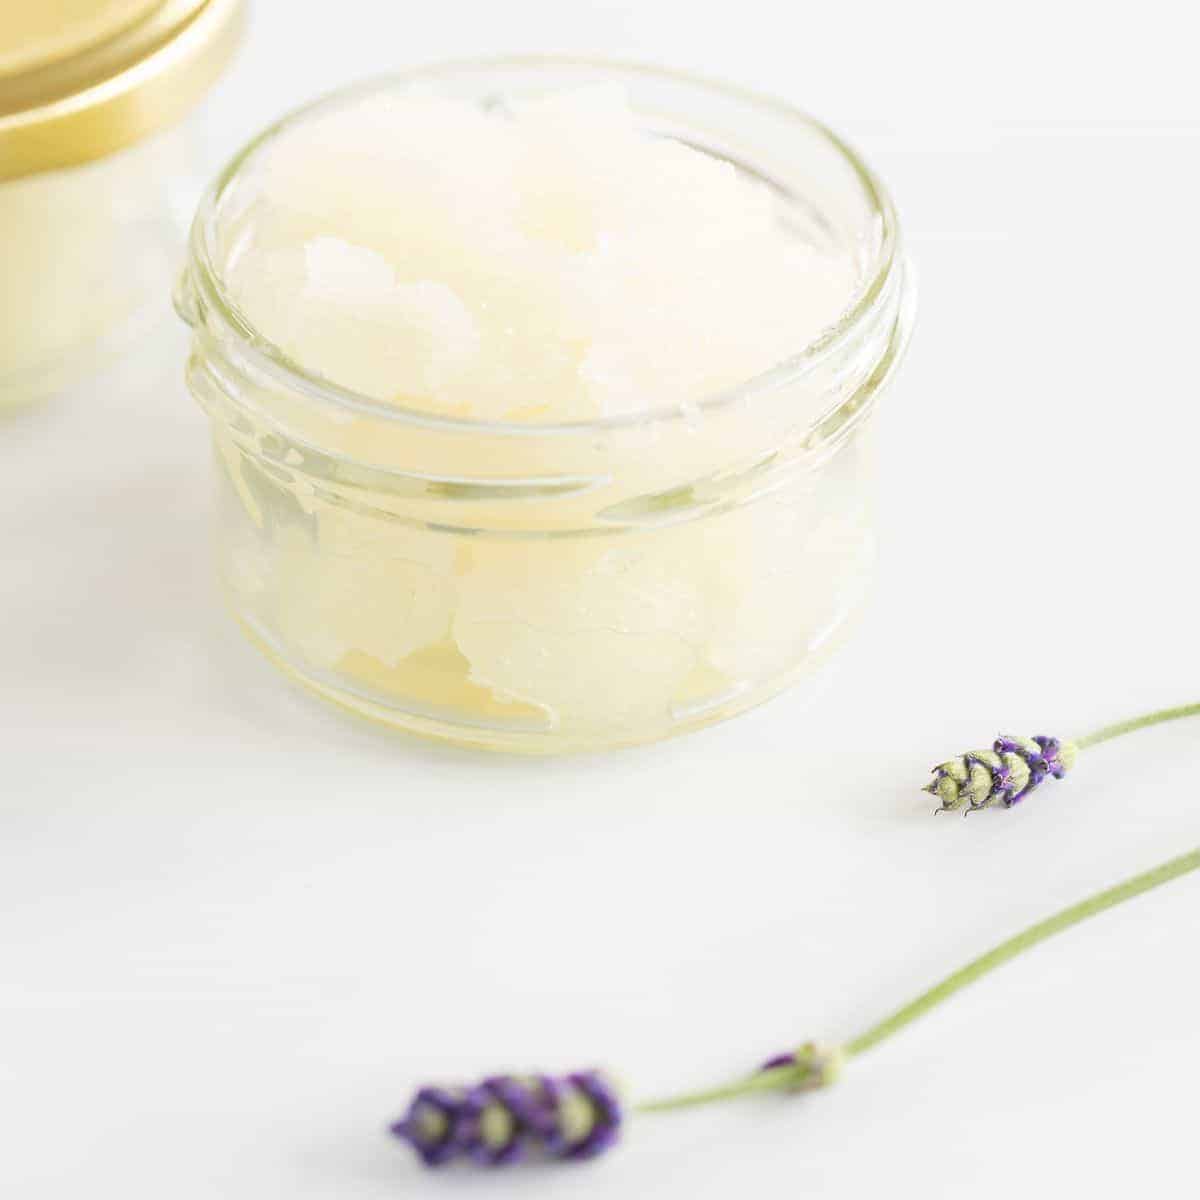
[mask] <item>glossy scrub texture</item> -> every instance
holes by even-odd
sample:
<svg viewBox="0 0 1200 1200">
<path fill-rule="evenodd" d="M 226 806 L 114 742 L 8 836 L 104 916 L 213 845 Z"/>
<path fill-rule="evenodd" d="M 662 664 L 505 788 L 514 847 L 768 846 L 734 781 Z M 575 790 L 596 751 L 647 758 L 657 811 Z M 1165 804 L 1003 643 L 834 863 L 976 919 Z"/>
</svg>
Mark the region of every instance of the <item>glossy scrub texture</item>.
<svg viewBox="0 0 1200 1200">
<path fill-rule="evenodd" d="M 542 752 L 646 740 L 713 719 L 764 698 L 826 652 L 861 598 L 871 566 L 867 443 L 855 421 L 813 430 L 840 379 L 835 368 L 808 393 L 775 388 L 768 403 L 704 404 L 775 367 L 834 325 L 862 285 L 862 246 L 816 232 L 767 184 L 719 157 L 648 130 L 619 86 L 602 84 L 521 99 L 495 94 L 482 103 L 414 86 L 369 93 L 295 119 L 241 163 L 210 227 L 220 287 L 242 337 L 225 351 L 230 331 L 194 277 L 185 277 L 180 309 L 206 334 L 190 368 L 193 389 L 212 414 L 223 491 L 222 560 L 226 583 L 241 621 L 281 665 L 333 699 L 399 726 L 490 747 Z M 271 358 L 266 374 L 241 355 L 247 328 Z"/>
<path fill-rule="evenodd" d="M 280 139 L 262 163 L 262 195 L 251 233 L 229 266 L 231 295 L 260 332 L 302 365 L 341 385 L 380 400 L 476 420 L 556 421 L 583 420 L 696 401 L 760 373 L 810 341 L 845 309 L 858 282 L 855 260 L 799 241 L 780 224 L 773 192 L 721 160 L 641 131 L 619 85 L 602 85 L 530 101 L 499 103 L 489 109 L 419 90 L 361 102 Z"/>
</svg>

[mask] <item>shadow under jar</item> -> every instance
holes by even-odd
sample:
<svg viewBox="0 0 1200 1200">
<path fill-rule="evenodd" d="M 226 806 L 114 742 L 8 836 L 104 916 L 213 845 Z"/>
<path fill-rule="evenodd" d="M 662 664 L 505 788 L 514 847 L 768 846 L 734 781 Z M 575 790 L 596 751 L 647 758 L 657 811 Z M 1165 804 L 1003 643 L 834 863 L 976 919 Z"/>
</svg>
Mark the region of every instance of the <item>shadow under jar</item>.
<svg viewBox="0 0 1200 1200">
<path fill-rule="evenodd" d="M 873 565 L 871 412 L 906 347 L 914 298 L 891 202 L 873 174 L 829 131 L 786 105 L 650 67 L 541 58 L 443 65 L 333 96 L 284 120 L 243 151 L 217 180 L 197 215 L 176 307 L 194 329 L 188 383 L 211 419 L 220 496 L 218 546 L 221 575 L 234 612 L 251 639 L 286 673 L 347 708 L 405 730 L 496 750 L 549 753 L 645 742 L 701 726 L 761 702 L 825 660 L 843 637 L 864 598 Z M 799 240 L 854 259 L 858 284 L 848 305 L 817 338 L 764 371 L 720 392 L 586 420 L 492 421 L 421 411 L 349 390 L 307 369 L 257 330 L 227 287 L 230 264 L 253 232 L 261 162 L 277 139 L 341 107 L 418 84 L 480 104 L 596 83 L 620 83 L 643 129 L 724 160 L 772 188 L 779 221 Z"/>
</svg>

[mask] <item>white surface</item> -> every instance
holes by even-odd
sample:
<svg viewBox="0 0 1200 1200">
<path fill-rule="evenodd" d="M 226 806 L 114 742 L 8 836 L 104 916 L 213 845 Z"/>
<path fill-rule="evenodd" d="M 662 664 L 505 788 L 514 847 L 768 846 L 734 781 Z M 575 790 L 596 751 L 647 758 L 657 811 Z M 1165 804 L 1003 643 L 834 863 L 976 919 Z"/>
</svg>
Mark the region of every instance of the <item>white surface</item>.
<svg viewBox="0 0 1200 1200">
<path fill-rule="evenodd" d="M 250 47 L 212 113 L 220 153 L 293 102 L 344 78 L 449 54 L 520 48 L 594 50 L 691 66 L 787 94 L 848 132 L 898 194 L 922 277 L 921 319 L 908 367 L 882 409 L 884 554 L 875 610 L 818 707 L 793 696 L 689 739 L 608 757 L 534 763 L 479 757 L 388 737 L 295 692 L 243 642 L 218 605 L 207 555 L 209 475 L 204 422 L 173 375 L 157 389 L 77 398 L 1 425 L 0 938 L 0 1189 L 26 1200 L 121 1196 L 131 1200 L 371 1200 L 449 1194 L 556 1197 L 899 1196 L 1194 1196 L 1198 879 L 1183 880 L 1045 946 L 853 1065 L 830 1093 L 644 1120 L 610 1159 L 583 1168 L 428 1176 L 380 1132 L 419 1081 L 513 1067 L 609 1063 L 643 1095 L 722 1078 L 791 1043 L 849 1035 L 972 954 L 1042 914 L 1197 842 L 1196 725 L 1168 727 L 1102 748 L 1015 813 L 933 821 L 919 787 L 931 761 L 1006 731 L 1071 731 L 1200 693 L 1196 608 L 1195 192 L 1200 170 L 1200 105 L 1182 18 L 1104 19 L 1099 9 L 998 13 L 988 29 L 969 6 L 825 6 L 793 30 L 763 1 L 707 18 L 695 4 L 318 5 L 260 1 Z"/>
</svg>

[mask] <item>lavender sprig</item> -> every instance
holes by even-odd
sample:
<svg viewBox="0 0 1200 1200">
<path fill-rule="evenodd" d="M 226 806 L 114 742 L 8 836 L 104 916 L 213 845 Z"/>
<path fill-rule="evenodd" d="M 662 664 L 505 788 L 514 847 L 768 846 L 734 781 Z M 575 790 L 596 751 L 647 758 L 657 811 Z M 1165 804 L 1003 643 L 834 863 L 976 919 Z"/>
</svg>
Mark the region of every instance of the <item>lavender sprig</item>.
<svg viewBox="0 0 1200 1200">
<path fill-rule="evenodd" d="M 971 751 L 933 767 L 934 779 L 923 789 L 941 800 L 941 805 L 935 812 L 962 810 L 972 812 L 997 804 L 1010 807 L 1020 802 L 1049 776 L 1061 779 L 1074 764 L 1078 754 L 1078 744 L 1040 735 L 1031 739 L 1002 736 L 995 741 L 991 750 Z"/>
<path fill-rule="evenodd" d="M 495 1167 L 533 1158 L 575 1160 L 594 1157 L 615 1145 L 626 1118 L 621 1101 L 608 1078 L 595 1070 L 563 1076 L 495 1076 L 476 1086 L 451 1088 L 425 1087 L 418 1091 L 404 1117 L 391 1127 L 393 1134 L 411 1145 L 427 1166 L 439 1166 L 458 1159 Z M 886 1040 L 970 984 L 1043 941 L 1099 913 L 1200 868 L 1200 852 L 1198 848 L 1089 897 L 1020 932 L 969 963 L 845 1044 L 826 1047 L 810 1042 L 796 1050 L 773 1056 L 754 1072 L 724 1085 L 638 1104 L 633 1110 L 640 1113 L 664 1112 L 699 1106 L 763 1092 L 818 1090 L 836 1082 L 844 1063 Z"/>
<path fill-rule="evenodd" d="M 1156 711 L 1101 728 L 1072 741 L 1046 736 L 1029 738 L 1000 736 L 989 750 L 973 750 L 932 767 L 934 779 L 922 789 L 941 800 L 935 813 L 963 810 L 964 814 L 995 806 L 1010 808 L 1023 800 L 1049 776 L 1061 780 L 1074 765 L 1081 750 L 1152 725 L 1200 714 L 1200 702 Z"/>
<path fill-rule="evenodd" d="M 468 1159 L 480 1165 L 499 1166 L 535 1158 L 578 1160 L 594 1157 L 617 1143 L 624 1113 L 615 1088 L 599 1071 L 589 1070 L 562 1076 L 492 1076 L 475 1085 L 448 1088 L 427 1086 L 418 1091 L 404 1117 L 390 1127 L 393 1134 L 411 1145 L 427 1166 L 438 1166 L 456 1159 Z"/>
</svg>

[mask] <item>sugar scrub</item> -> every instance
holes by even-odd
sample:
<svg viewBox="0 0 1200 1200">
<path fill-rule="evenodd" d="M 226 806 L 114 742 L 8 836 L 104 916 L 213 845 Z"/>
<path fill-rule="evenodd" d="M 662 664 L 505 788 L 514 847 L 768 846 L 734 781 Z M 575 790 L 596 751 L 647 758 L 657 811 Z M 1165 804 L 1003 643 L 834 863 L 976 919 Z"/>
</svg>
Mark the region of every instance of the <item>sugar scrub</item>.
<svg viewBox="0 0 1200 1200">
<path fill-rule="evenodd" d="M 201 210 L 177 303 L 197 332 L 188 378 L 212 418 L 222 498 L 222 571 L 235 610 L 250 633 L 281 665 L 332 699 L 405 728 L 490 747 L 543 752 L 646 740 L 712 720 L 760 700 L 827 655 L 861 601 L 873 558 L 866 414 L 905 342 L 908 295 L 890 207 L 870 175 L 827 133 L 789 110 L 653 71 L 556 62 L 467 66 L 338 96 L 281 124 L 234 162 Z"/>
<path fill-rule="evenodd" d="M 420 89 L 364 99 L 292 131 L 264 154 L 254 215 L 226 269 L 230 297 L 260 333 L 308 371 L 375 399 L 470 420 L 535 422 L 583 420 L 688 404 L 759 374 L 808 343 L 845 310 L 860 280 L 856 255 L 798 240 L 779 219 L 778 199 L 766 184 L 675 140 L 648 136 L 639 125 L 622 87 L 614 83 L 485 107 Z"/>
<path fill-rule="evenodd" d="M 0 406 L 19 404 L 67 385 L 86 373 L 105 343 L 127 346 L 163 307 L 162 295 L 169 291 L 183 235 L 174 200 L 193 178 L 194 148 L 188 127 L 182 126 L 96 163 L 39 173 L 0 185 L 0 369 Z"/>
<path fill-rule="evenodd" d="M 6 6 L 0 25 L 0 410 L 56 391 L 89 376 L 108 351 L 135 347 L 139 360 L 154 347 L 136 344 L 155 320 L 169 315 L 168 295 L 184 240 L 185 216 L 199 190 L 198 146 L 188 115 L 221 72 L 239 39 L 242 0 L 28 0 Z"/>
</svg>

